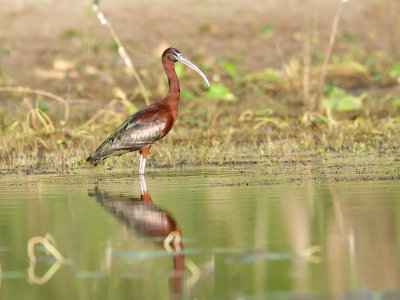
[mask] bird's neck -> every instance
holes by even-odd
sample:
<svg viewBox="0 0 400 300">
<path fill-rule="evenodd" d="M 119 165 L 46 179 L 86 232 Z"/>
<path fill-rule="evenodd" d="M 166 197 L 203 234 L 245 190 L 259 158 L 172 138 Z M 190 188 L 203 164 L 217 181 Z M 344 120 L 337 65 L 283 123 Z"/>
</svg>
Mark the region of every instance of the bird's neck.
<svg viewBox="0 0 400 300">
<path fill-rule="evenodd" d="M 166 98 L 167 102 L 174 102 L 178 103 L 179 102 L 180 94 L 180 87 L 177 75 L 175 71 L 175 67 L 173 62 L 168 59 L 164 58 L 162 62 L 163 62 L 163 66 L 168 79 L 169 89 L 168 94 Z"/>
</svg>

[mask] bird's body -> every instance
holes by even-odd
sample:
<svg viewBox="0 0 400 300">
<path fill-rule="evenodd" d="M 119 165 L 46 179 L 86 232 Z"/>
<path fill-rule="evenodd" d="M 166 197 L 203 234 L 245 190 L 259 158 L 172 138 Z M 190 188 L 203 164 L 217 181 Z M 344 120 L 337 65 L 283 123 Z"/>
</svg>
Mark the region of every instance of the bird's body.
<svg viewBox="0 0 400 300">
<path fill-rule="evenodd" d="M 173 232 L 177 232 L 181 237 L 181 230 L 179 225 L 168 212 L 158 207 L 153 203 L 150 195 L 146 189 L 146 186 L 144 176 L 139 176 L 141 187 L 141 196 L 132 198 L 122 194 L 111 193 L 101 190 L 97 185 L 93 194 L 92 194 L 101 205 L 109 212 L 125 223 L 129 227 L 134 229 L 140 236 L 150 238 L 157 238 L 162 241 L 166 238 Z M 183 248 L 181 244 L 179 248 Z M 161 247 L 163 244 L 161 241 Z"/>
<path fill-rule="evenodd" d="M 166 211 L 153 204 L 151 197 L 146 188 L 146 184 L 144 176 L 139 176 L 141 191 L 140 199 L 139 197 L 132 198 L 122 194 L 114 194 L 101 190 L 97 185 L 92 195 L 106 210 L 124 223 L 129 228 L 133 229 L 138 236 L 153 240 L 155 244 L 173 254 L 172 273 L 170 277 L 170 291 L 173 299 L 177 299 L 175 295 L 181 294 L 183 286 L 183 278 L 185 263 L 185 256 L 183 251 L 182 234 L 180 226 L 174 218 Z"/>
<path fill-rule="evenodd" d="M 141 155 L 139 171 L 139 174 L 144 174 L 146 158 L 152 144 L 164 137 L 172 128 L 178 116 L 178 106 L 180 94 L 180 88 L 178 79 L 175 71 L 174 64 L 177 61 L 184 63 L 196 71 L 208 82 L 202 72 L 188 60 L 183 57 L 177 49 L 169 48 L 162 54 L 162 63 L 168 78 L 169 86 L 169 91 L 166 97 L 152 105 L 148 106 L 132 115 L 118 127 L 114 133 L 99 146 L 99 148 L 86 160 L 96 166 L 100 161 L 112 156 L 118 156 L 130 152 L 139 150 Z"/>
<path fill-rule="evenodd" d="M 87 160 L 95 165 L 96 165 L 102 160 L 112 156 L 116 156 L 124 154 L 128 152 L 140 150 L 150 146 L 168 133 L 172 127 L 176 119 L 174 121 L 173 114 L 165 107 L 163 107 L 163 102 L 158 102 L 139 111 L 129 117 L 125 122 L 121 124 L 113 134 L 99 146 L 99 147 Z"/>
</svg>

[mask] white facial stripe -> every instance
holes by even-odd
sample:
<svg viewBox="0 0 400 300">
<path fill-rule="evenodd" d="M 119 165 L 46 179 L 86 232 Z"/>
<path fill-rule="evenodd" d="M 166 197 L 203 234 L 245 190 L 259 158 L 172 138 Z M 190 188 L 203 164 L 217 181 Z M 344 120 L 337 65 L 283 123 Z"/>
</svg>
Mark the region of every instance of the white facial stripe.
<svg viewBox="0 0 400 300">
<path fill-rule="evenodd" d="M 177 60 L 180 60 L 182 56 L 182 54 L 177 52 L 176 53 L 175 51 L 174 56 Z"/>
</svg>

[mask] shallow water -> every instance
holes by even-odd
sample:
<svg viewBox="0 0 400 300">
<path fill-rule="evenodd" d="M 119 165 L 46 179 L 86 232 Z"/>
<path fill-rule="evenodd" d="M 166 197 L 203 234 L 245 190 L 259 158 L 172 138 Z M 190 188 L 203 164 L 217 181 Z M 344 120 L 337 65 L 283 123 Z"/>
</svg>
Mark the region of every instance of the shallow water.
<svg viewBox="0 0 400 300">
<path fill-rule="evenodd" d="M 28 175 L 20 170 L 14 174 L 0 177 L 0 299 L 288 299 L 324 299 L 333 298 L 360 299 L 399 299 L 400 197 L 399 165 L 396 159 L 371 159 L 342 162 L 333 160 L 319 161 L 310 160 L 239 166 L 184 168 L 173 171 L 166 169 L 142 179 L 124 170 L 105 172 L 95 169 L 76 170 L 70 174 L 63 172 L 47 172 L 52 174 Z M 34 254 L 28 257 L 28 244 L 41 236 L 48 249 L 53 245 L 65 260 L 51 256 L 42 244 L 31 244 Z M 43 237 L 48 233 L 52 236 L 47 239 Z"/>
</svg>

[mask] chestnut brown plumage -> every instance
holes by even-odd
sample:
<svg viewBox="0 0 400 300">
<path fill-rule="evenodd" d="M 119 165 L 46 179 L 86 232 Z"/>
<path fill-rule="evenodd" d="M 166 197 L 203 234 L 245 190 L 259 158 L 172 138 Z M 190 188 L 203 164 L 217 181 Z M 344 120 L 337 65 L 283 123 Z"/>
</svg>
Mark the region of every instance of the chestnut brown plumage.
<svg viewBox="0 0 400 300">
<path fill-rule="evenodd" d="M 109 212 L 117 218 L 125 223 L 128 227 L 133 229 L 139 236 L 152 239 L 157 244 L 173 254 L 173 272 L 170 277 L 170 290 L 171 296 L 182 294 L 185 257 L 183 252 L 182 233 L 179 224 L 171 217 L 169 213 L 153 204 L 151 197 L 147 190 L 144 175 L 139 175 L 141 190 L 141 197 L 131 198 L 125 195 L 105 192 L 96 186 L 94 193 L 90 195 L 95 197 L 98 202 Z"/>
<path fill-rule="evenodd" d="M 205 75 L 192 63 L 181 54 L 180 51 L 174 48 L 167 48 L 162 55 L 162 63 L 169 82 L 169 90 L 167 96 L 154 104 L 144 108 L 129 117 L 126 121 L 122 123 L 110 137 L 104 141 L 92 155 L 88 157 L 87 161 L 95 165 L 101 161 L 111 156 L 118 156 L 130 152 L 139 150 L 141 155 L 140 159 L 139 174 L 144 174 L 145 165 L 147 156 L 152 144 L 164 137 L 171 129 L 175 123 L 178 115 L 178 104 L 180 96 L 180 90 L 179 81 L 175 71 L 174 62 L 180 62 L 190 67 L 201 75 L 208 85 L 210 85 Z"/>
</svg>

